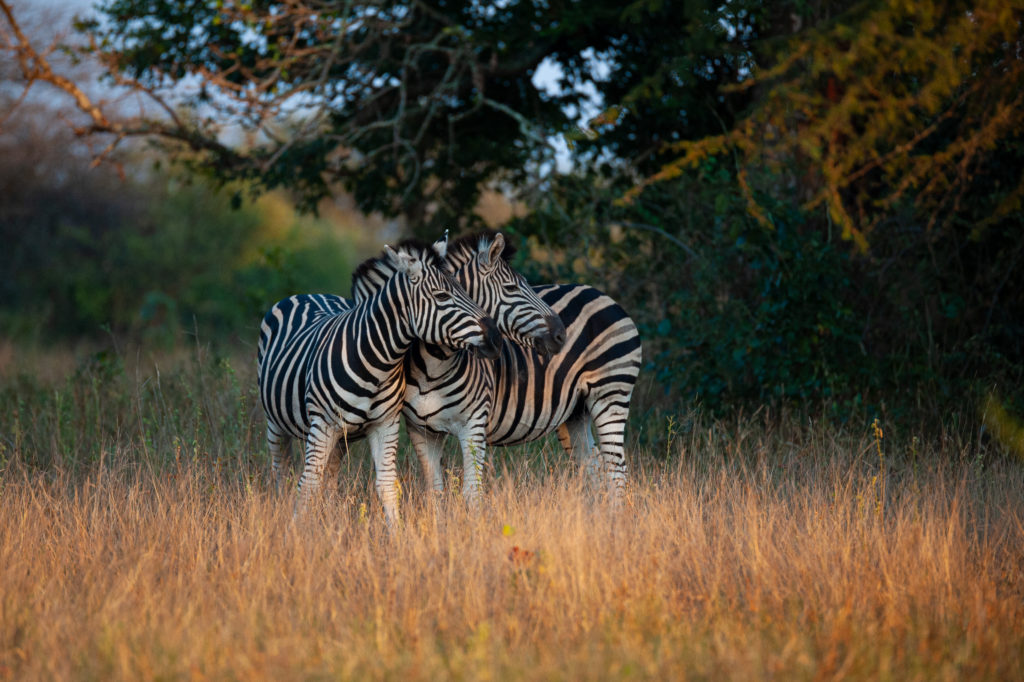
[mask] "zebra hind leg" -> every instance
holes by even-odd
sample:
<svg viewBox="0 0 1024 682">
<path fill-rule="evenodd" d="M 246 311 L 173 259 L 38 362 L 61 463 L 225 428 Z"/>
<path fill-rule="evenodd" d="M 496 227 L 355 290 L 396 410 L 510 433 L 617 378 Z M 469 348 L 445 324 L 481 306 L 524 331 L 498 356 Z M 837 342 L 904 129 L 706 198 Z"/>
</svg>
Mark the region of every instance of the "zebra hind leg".
<svg viewBox="0 0 1024 682">
<path fill-rule="evenodd" d="M 272 423 L 268 421 L 267 432 L 268 449 L 271 455 L 275 488 L 278 493 L 282 492 L 285 470 L 288 464 L 291 439 L 289 435 Z"/>
<path fill-rule="evenodd" d="M 310 500 L 314 499 L 321 486 L 321 482 L 327 458 L 337 439 L 336 430 L 332 427 L 321 417 L 311 419 L 311 425 L 306 440 L 304 468 L 299 483 L 299 494 L 296 504 L 295 515 L 299 516 L 307 510 Z"/>
<path fill-rule="evenodd" d="M 444 488 L 443 473 L 441 465 L 441 459 L 445 435 L 428 431 L 415 426 L 407 420 L 406 424 L 410 442 L 419 460 L 422 472 L 427 490 L 437 494 L 442 493 Z"/>
<path fill-rule="evenodd" d="M 599 446 L 598 467 L 603 471 L 608 488 L 613 500 L 617 503 L 624 497 L 627 477 L 627 466 L 625 458 L 625 428 L 628 417 L 628 401 L 624 404 L 619 400 L 607 398 L 603 399 L 588 400 L 587 408 L 596 429 Z"/>
<path fill-rule="evenodd" d="M 587 412 L 583 412 L 560 425 L 557 431 L 560 443 L 564 449 L 583 469 L 591 485 L 598 490 L 602 483 L 601 469 L 598 451 L 591 428 L 591 421 Z"/>
<path fill-rule="evenodd" d="M 460 446 L 463 454 L 463 498 L 471 510 L 480 511 L 483 470 L 487 454 L 485 432 L 485 427 L 481 427 L 464 429 L 459 435 Z"/>
</svg>

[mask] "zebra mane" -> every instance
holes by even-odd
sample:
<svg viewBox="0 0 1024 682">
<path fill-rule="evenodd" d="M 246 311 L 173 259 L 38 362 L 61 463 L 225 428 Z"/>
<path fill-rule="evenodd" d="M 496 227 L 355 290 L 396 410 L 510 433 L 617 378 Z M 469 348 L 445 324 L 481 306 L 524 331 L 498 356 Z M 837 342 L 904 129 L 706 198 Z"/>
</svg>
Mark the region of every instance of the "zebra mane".
<svg viewBox="0 0 1024 682">
<path fill-rule="evenodd" d="M 358 301 L 367 299 L 382 289 L 387 282 L 397 271 L 387 255 L 382 255 L 365 260 L 355 269 L 352 276 L 352 297 Z M 408 254 L 418 259 L 426 266 L 436 268 L 448 273 L 452 272 L 450 265 L 437 252 L 431 245 L 416 239 L 406 239 L 393 248 L 396 252 Z"/>
<path fill-rule="evenodd" d="M 452 268 L 456 270 L 466 264 L 482 250 L 486 250 L 494 240 L 497 231 L 484 230 L 457 238 L 449 243 L 446 259 Z M 512 244 L 507 235 L 503 235 L 505 240 L 505 245 L 501 255 L 503 261 L 510 262 L 516 252 L 516 247 Z"/>
</svg>

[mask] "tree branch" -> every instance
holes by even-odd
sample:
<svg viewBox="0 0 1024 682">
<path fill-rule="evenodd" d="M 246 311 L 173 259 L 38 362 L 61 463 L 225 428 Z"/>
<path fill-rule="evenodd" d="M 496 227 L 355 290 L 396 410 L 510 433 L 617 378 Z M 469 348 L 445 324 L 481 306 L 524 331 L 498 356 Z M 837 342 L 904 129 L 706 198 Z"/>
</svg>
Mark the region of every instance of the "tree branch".
<svg viewBox="0 0 1024 682">
<path fill-rule="evenodd" d="M 55 73 L 46 58 L 35 50 L 15 18 L 7 0 L 0 0 L 0 8 L 18 43 L 9 47 L 16 53 L 23 78 L 27 81 L 26 92 L 36 80 L 46 82 L 62 90 L 73 98 L 77 107 L 92 119 L 94 126 L 116 133 L 118 128 L 108 120 L 103 112 L 78 85 L 66 77 Z"/>
</svg>

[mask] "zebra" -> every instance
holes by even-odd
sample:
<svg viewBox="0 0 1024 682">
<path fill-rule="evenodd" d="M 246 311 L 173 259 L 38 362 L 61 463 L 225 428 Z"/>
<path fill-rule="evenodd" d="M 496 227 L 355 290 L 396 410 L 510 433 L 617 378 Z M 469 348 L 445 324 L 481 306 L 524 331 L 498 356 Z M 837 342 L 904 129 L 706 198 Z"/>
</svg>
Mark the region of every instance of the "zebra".
<svg viewBox="0 0 1024 682">
<path fill-rule="evenodd" d="M 641 341 L 635 324 L 619 303 L 592 286 L 563 284 L 534 287 L 533 292 L 558 315 L 565 331 L 559 335 L 561 350 L 510 339 L 503 342 L 499 359 L 490 362 L 422 343 L 413 346 L 406 358 L 407 383 L 403 413 L 411 442 L 419 458 L 428 489 L 444 490 L 440 458 L 445 434 L 452 433 L 459 439 L 464 459 L 463 490 L 475 495 L 486 445 L 514 445 L 532 441 L 556 430 L 562 447 L 579 462 L 593 482 L 606 485 L 617 503 L 623 497 L 627 473 L 624 446 L 624 436 L 630 401 L 641 363 Z M 481 294 L 469 277 L 482 246 L 489 241 L 486 235 L 472 235 L 450 244 L 446 258 L 467 292 L 479 302 Z M 373 291 L 370 287 L 354 290 L 357 300 Z M 520 274 L 514 273 L 522 288 L 528 288 Z M 480 421 L 486 413 L 486 426 L 481 434 Z M 595 443 L 592 426 L 598 434 Z"/>
<path fill-rule="evenodd" d="M 594 484 L 604 483 L 616 505 L 623 499 L 628 470 L 625 455 L 625 431 L 632 394 L 641 367 L 642 347 L 638 329 L 626 311 L 610 296 L 589 285 L 555 284 L 534 287 L 535 293 L 559 315 L 566 327 L 566 340 L 561 351 L 547 361 L 535 352 L 504 342 L 499 358 L 493 362 L 496 373 L 495 406 L 488 427 L 488 444 L 506 446 L 529 442 L 556 431 L 561 445 L 585 470 Z M 436 459 L 440 452 L 435 448 L 424 455 Z"/>
<path fill-rule="evenodd" d="M 431 428 L 455 435 L 460 443 L 464 464 L 463 497 L 472 507 L 477 505 L 480 489 L 480 475 L 486 455 L 486 432 L 492 406 L 494 375 L 486 361 L 467 351 L 421 341 L 413 345 L 406 357 L 406 373 L 418 376 L 419 389 L 406 392 L 404 414 L 408 431 L 414 446 L 422 442 L 422 430 Z M 565 328 L 561 320 L 508 263 L 515 250 L 500 233 L 485 232 L 461 238 L 448 245 L 446 240 L 437 243 L 438 248 L 446 248 L 446 257 L 457 281 L 488 315 L 496 320 L 498 329 L 516 344 L 534 349 L 545 358 L 559 351 L 565 339 Z M 356 301 L 367 299 L 391 276 L 389 263 L 378 261 L 376 272 L 368 272 L 352 290 Z M 340 459 L 332 457 L 332 466 Z"/>
<path fill-rule="evenodd" d="M 398 519 L 395 459 L 405 388 L 404 356 L 416 339 L 457 348 L 475 348 L 485 357 L 496 357 L 500 335 L 495 324 L 453 279 L 440 252 L 424 244 L 405 242 L 396 251 L 385 245 L 383 256 L 363 262 L 353 273 L 354 286 L 385 262 L 394 273 L 368 298 L 339 311 L 329 296 L 297 295 L 279 301 L 267 312 L 261 326 L 257 358 L 258 384 L 268 423 L 267 438 L 278 485 L 290 437 L 305 440 L 304 468 L 300 480 L 296 512 L 303 510 L 319 486 L 326 458 L 337 441 L 368 437 L 375 469 L 376 489 L 390 525 Z"/>
</svg>

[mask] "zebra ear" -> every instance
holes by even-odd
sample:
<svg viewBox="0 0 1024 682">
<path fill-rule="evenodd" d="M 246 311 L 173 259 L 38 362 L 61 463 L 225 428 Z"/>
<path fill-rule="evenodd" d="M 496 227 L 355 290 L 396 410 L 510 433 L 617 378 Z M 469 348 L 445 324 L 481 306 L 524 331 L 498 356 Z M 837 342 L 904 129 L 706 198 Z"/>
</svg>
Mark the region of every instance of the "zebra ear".
<svg viewBox="0 0 1024 682">
<path fill-rule="evenodd" d="M 394 251 L 389 245 L 385 245 L 384 250 L 386 255 L 392 263 L 396 270 L 406 275 L 412 283 L 417 283 L 422 276 L 423 267 L 420 261 L 407 253 Z"/>
<path fill-rule="evenodd" d="M 493 269 L 497 264 L 505 245 L 504 239 L 502 234 L 498 231 L 495 235 L 486 252 L 481 249 L 480 258 L 481 264 L 488 270 Z"/>
<path fill-rule="evenodd" d="M 434 242 L 432 245 L 433 250 L 443 259 L 446 259 L 447 250 L 448 242 L 448 234 L 446 229 L 444 238 Z"/>
</svg>

